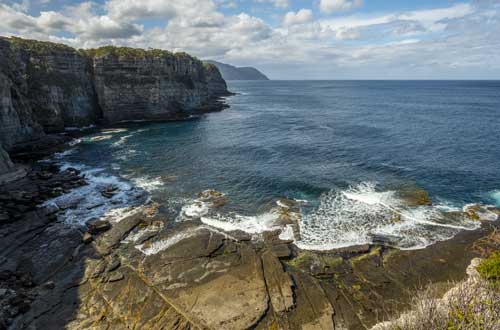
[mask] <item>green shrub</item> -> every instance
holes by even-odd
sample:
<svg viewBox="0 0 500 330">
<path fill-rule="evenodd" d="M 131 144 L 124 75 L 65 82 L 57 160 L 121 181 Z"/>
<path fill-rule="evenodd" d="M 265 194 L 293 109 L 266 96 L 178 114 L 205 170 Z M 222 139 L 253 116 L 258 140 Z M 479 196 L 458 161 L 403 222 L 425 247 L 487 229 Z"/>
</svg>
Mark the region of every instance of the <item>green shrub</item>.
<svg viewBox="0 0 500 330">
<path fill-rule="evenodd" d="M 31 52 L 41 54 L 49 54 L 55 51 L 76 52 L 73 48 L 64 44 L 49 42 L 34 40 L 26 39 L 15 37 L 6 37 L 2 39 L 9 41 L 13 48 L 22 49 Z"/>
<path fill-rule="evenodd" d="M 500 251 L 496 251 L 487 258 L 481 262 L 477 269 L 482 276 L 484 278 L 490 281 L 496 282 L 500 282 Z"/>
<path fill-rule="evenodd" d="M 148 57 L 155 58 L 174 56 L 174 54 L 170 52 L 165 50 L 155 49 L 146 49 L 148 50 L 138 48 L 124 47 L 106 46 L 101 47 L 93 49 L 81 49 L 80 52 L 85 55 L 91 57 L 100 57 L 108 55 L 130 58 L 144 58 Z"/>
</svg>

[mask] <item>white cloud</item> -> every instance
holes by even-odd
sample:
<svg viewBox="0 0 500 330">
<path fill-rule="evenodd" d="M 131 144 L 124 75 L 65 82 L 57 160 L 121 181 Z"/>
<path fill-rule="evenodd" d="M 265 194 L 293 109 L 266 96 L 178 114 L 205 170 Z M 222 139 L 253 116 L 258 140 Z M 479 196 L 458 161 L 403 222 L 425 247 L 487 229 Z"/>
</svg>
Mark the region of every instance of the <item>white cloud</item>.
<svg viewBox="0 0 500 330">
<path fill-rule="evenodd" d="M 0 32 L 3 34 L 11 34 L 42 39 L 54 39 L 48 34 L 62 32 L 68 32 L 77 35 L 83 43 L 88 40 L 98 41 L 99 40 L 120 39 L 129 38 L 141 34 L 142 28 L 140 25 L 114 20 L 105 15 L 101 16 L 96 16 L 91 13 L 91 7 L 88 2 L 81 5 L 70 9 L 71 16 L 66 16 L 60 13 L 52 11 L 42 11 L 38 17 L 31 16 L 17 11 L 12 7 L 5 5 L 0 5 Z"/>
<path fill-rule="evenodd" d="M 351 10 L 355 8 L 361 7 L 363 4 L 363 0 L 320 0 L 319 3 L 319 7 L 322 12 L 326 13 L 330 13 L 340 11 L 346 11 Z"/>
<path fill-rule="evenodd" d="M 342 28 L 337 30 L 335 35 L 337 40 L 352 40 L 357 39 L 361 37 L 361 34 L 359 30 L 355 29 L 350 29 Z"/>
<path fill-rule="evenodd" d="M 260 3 L 271 3 L 275 6 L 273 7 L 284 9 L 288 8 L 290 5 L 289 0 L 254 0 L 255 2 Z"/>
<path fill-rule="evenodd" d="M 30 0 L 23 0 L 19 2 L 15 2 L 12 4 L 12 8 L 16 10 L 16 11 L 27 12 L 29 9 L 31 5 Z"/>
<path fill-rule="evenodd" d="M 274 0 L 274 5 L 279 8 L 288 8 L 289 6 L 289 1 L 287 0 Z"/>
<path fill-rule="evenodd" d="M 300 9 L 299 11 L 295 12 L 291 11 L 285 14 L 284 18 L 283 19 L 283 24 L 287 26 L 298 24 L 303 24 L 312 21 L 313 17 L 313 15 L 312 10 L 308 9 Z"/>
<path fill-rule="evenodd" d="M 82 38 L 97 41 L 97 40 L 116 39 L 125 39 L 133 36 L 140 35 L 142 31 L 142 27 L 138 25 L 114 20 L 107 16 L 99 16 L 84 20 L 80 20 L 70 28 L 71 30 Z"/>
<path fill-rule="evenodd" d="M 500 49 L 497 32 L 500 28 L 500 8 L 497 2 L 482 0 L 467 4 L 460 3 L 441 8 L 407 11 L 393 11 L 336 15 L 315 20 L 311 8 L 288 12 L 282 16 L 282 25 L 274 26 L 248 11 L 235 15 L 224 14 L 219 10 L 235 0 L 184 0 L 174 1 L 152 0 L 108 0 L 103 5 L 87 2 L 53 11 L 42 11 L 34 15 L 4 3 L 0 5 L 0 35 L 14 35 L 66 43 L 76 47 L 94 47 L 108 44 L 169 49 L 175 51 L 186 51 L 198 57 L 216 59 L 239 65 L 257 65 L 276 77 L 287 78 L 311 78 L 374 77 L 392 77 L 406 72 L 412 74 L 406 78 L 436 74 L 457 74 L 472 69 L 500 76 Z M 325 1 L 332 12 L 352 9 L 360 4 L 355 1 Z M 271 22 L 279 21 L 281 11 L 266 6 L 267 13 L 274 17 Z M 274 0 L 253 0 L 267 2 L 273 6 L 277 4 Z M 147 23 L 150 18 L 155 27 L 149 27 Z"/>
</svg>

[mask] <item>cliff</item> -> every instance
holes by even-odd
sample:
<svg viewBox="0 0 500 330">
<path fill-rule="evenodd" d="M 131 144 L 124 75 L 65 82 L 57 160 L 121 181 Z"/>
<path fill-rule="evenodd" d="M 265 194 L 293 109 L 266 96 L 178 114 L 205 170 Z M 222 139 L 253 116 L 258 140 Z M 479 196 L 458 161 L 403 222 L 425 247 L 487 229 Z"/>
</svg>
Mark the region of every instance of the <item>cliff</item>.
<svg viewBox="0 0 500 330">
<path fill-rule="evenodd" d="M 46 133 L 60 132 L 69 127 L 79 127 L 101 123 L 111 123 L 130 120 L 157 120 L 183 118 L 202 110 L 220 110 L 223 105 L 217 101 L 220 96 L 228 95 L 227 86 L 216 68 L 204 65 L 201 61 L 185 53 L 173 53 L 162 50 L 146 50 L 121 47 L 103 47 L 98 49 L 78 50 L 65 45 L 17 38 L 0 38 L 0 143 L 7 150 L 11 150 L 14 146 L 43 138 Z"/>
<path fill-rule="evenodd" d="M 94 79 L 98 102 L 102 110 L 104 119 L 108 122 L 127 120 L 161 119 L 166 116 L 181 117 L 188 112 L 202 107 L 213 98 L 227 93 L 227 87 L 221 77 L 215 77 L 212 68 L 206 68 L 202 62 L 184 53 L 173 54 L 167 51 L 157 50 L 145 50 L 126 48 L 105 47 L 100 49 L 86 51 L 93 60 Z"/>
<path fill-rule="evenodd" d="M 269 78 L 258 70 L 252 67 L 237 67 L 230 65 L 214 61 L 205 61 L 205 63 L 210 64 L 216 66 L 222 75 L 224 80 L 269 80 Z"/>
<path fill-rule="evenodd" d="M 9 149 L 15 144 L 37 139 L 44 135 L 42 128 L 34 119 L 32 108 L 28 97 L 27 68 L 25 60 L 17 50 L 12 49 L 10 43 L 0 38 L 0 97 L 1 101 L 0 106 L 0 144 Z"/>
<path fill-rule="evenodd" d="M 13 170 L 14 166 L 10 159 L 9 155 L 5 152 L 1 145 L 0 146 L 0 175 L 6 173 L 11 172 L 9 171 Z"/>
<path fill-rule="evenodd" d="M 64 45 L 14 38 L 7 40 L 16 55 L 26 67 L 27 100 L 31 107 L 36 121 L 41 124 L 46 132 L 59 132 L 70 126 L 85 126 L 96 122 L 100 115 L 92 80 L 92 60 L 71 47 Z"/>
</svg>

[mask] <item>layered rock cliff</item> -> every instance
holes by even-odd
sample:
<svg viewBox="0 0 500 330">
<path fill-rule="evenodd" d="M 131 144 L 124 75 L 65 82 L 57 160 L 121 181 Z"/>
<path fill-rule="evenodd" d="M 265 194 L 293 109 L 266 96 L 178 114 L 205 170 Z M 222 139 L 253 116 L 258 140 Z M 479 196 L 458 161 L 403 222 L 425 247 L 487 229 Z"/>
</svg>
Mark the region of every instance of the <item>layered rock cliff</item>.
<svg viewBox="0 0 500 330">
<path fill-rule="evenodd" d="M 205 70 L 202 62 L 184 53 L 175 54 L 165 51 L 156 50 L 148 51 L 126 48 L 105 47 L 97 50 L 91 50 L 87 52 L 93 59 L 94 80 L 99 103 L 106 121 L 113 122 L 124 120 L 162 119 L 165 115 L 172 116 L 181 116 L 186 113 L 202 106 L 215 96 L 227 93 L 227 88 L 220 88 L 220 84 L 226 84 L 219 76 L 218 80 L 213 78 L 213 74 Z"/>
<path fill-rule="evenodd" d="M 221 104 L 213 101 L 228 93 L 225 82 L 216 68 L 205 65 L 199 60 L 185 53 L 176 54 L 161 50 L 146 50 L 129 48 L 105 47 L 87 50 L 77 50 L 65 45 L 17 38 L 0 38 L 0 142 L 8 152 L 16 145 L 43 138 L 45 133 L 59 132 L 69 127 L 79 127 L 101 123 L 112 123 L 129 120 L 150 120 L 183 118 L 199 110 L 218 110 Z"/>
<path fill-rule="evenodd" d="M 10 149 L 15 143 L 21 143 L 40 138 L 44 134 L 41 126 L 34 120 L 34 116 L 28 96 L 27 69 L 27 64 L 21 55 L 19 51 L 11 48 L 11 43 L 0 38 L 0 142 L 6 149 Z"/>
<path fill-rule="evenodd" d="M 9 155 L 5 152 L 1 145 L 0 146 L 0 175 L 4 173 L 6 173 L 10 171 L 14 168 L 14 166 L 10 159 Z"/>
<path fill-rule="evenodd" d="M 92 81 L 92 59 L 82 55 L 77 50 L 65 45 L 37 42 L 15 38 L 9 40 L 11 47 L 26 67 L 27 98 L 31 106 L 36 121 L 41 124 L 46 132 L 58 132 L 69 126 L 85 126 L 96 122 L 100 115 L 97 105 L 97 100 Z"/>
</svg>

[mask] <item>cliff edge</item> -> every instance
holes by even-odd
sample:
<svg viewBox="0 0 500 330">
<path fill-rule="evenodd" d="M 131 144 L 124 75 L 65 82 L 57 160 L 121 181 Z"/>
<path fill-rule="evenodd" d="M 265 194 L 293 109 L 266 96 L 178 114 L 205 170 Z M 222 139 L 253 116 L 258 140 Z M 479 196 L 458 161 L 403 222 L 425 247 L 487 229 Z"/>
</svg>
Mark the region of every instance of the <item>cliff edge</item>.
<svg viewBox="0 0 500 330">
<path fill-rule="evenodd" d="M 225 105 L 219 100 L 221 96 L 229 95 L 226 84 L 217 68 L 211 65 L 207 65 L 186 53 L 173 53 L 163 50 L 152 49 L 148 50 L 108 46 L 95 49 L 77 50 L 66 45 L 11 37 L 0 37 L 0 143 L 7 152 L 20 144 L 24 144 L 43 139 L 46 133 L 60 132 L 71 127 L 80 127 L 102 123 L 110 124 L 122 121 L 135 120 L 164 120 L 184 118 L 198 112 L 221 110 Z"/>
</svg>

